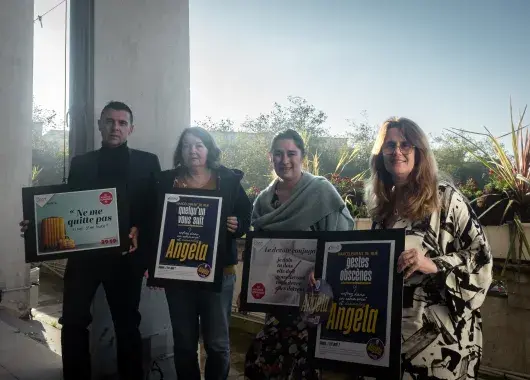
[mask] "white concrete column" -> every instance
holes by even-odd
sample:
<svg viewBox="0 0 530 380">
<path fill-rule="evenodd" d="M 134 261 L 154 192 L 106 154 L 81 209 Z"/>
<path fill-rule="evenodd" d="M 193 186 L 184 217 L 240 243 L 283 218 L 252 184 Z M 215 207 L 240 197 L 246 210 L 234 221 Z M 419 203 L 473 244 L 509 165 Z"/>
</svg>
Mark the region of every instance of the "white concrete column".
<svg viewBox="0 0 530 380">
<path fill-rule="evenodd" d="M 187 0 L 95 0 L 94 31 L 94 93 L 95 121 L 99 118 L 102 107 L 110 100 L 123 101 L 133 109 L 135 130 L 130 139 L 130 146 L 155 153 L 159 156 L 163 169 L 171 168 L 172 157 L 176 142 L 181 130 L 190 124 L 189 6 Z M 94 140 L 97 149 L 102 139 L 96 127 Z"/>
<path fill-rule="evenodd" d="M 4 299 L 1 305 L 16 309 L 21 312 L 26 312 L 29 305 L 29 266 L 25 264 L 23 239 L 19 237 L 20 233 L 18 223 L 22 218 L 21 188 L 30 184 L 32 155 L 31 143 L 33 74 L 33 24 L 34 4 L 33 0 L 0 0 L 0 7 L 0 288 L 5 290 Z"/>
<path fill-rule="evenodd" d="M 129 146 L 158 154 L 163 169 L 171 169 L 173 153 L 181 130 L 190 125 L 189 5 L 187 0 L 94 0 L 94 119 L 98 120 L 102 108 L 110 100 L 123 101 L 133 109 L 135 130 L 129 141 Z M 144 338 L 151 337 L 152 355 L 168 354 L 173 351 L 169 316 L 164 292 L 143 288 L 140 309 L 142 316 L 141 332 Z M 113 328 L 104 293 L 101 286 L 96 295 L 93 308 L 92 341 L 93 365 L 95 374 L 108 374 L 115 371 L 115 348 L 112 337 Z M 163 362 L 165 378 L 171 379 L 172 359 Z M 96 149 L 100 146 L 101 137 L 95 125 L 94 133 Z"/>
</svg>

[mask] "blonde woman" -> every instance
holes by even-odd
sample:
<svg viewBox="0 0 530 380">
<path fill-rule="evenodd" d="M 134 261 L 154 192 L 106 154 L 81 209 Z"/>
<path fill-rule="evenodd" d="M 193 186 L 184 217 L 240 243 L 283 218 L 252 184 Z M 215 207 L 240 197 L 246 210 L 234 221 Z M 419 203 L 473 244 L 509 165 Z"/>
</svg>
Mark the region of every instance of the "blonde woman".
<svg viewBox="0 0 530 380">
<path fill-rule="evenodd" d="M 398 260 L 398 270 L 404 273 L 405 282 L 404 287 L 402 333 L 402 366 L 404 380 L 415 379 L 446 380 L 478 378 L 478 369 L 482 353 L 482 327 L 480 309 L 492 279 L 492 261 L 489 244 L 478 220 L 470 206 L 456 188 L 449 183 L 439 180 L 436 163 L 426 135 L 414 121 L 404 118 L 391 118 L 382 125 L 376 140 L 371 159 L 371 176 L 366 194 L 368 206 L 376 228 L 406 228 L 406 245 Z"/>
</svg>

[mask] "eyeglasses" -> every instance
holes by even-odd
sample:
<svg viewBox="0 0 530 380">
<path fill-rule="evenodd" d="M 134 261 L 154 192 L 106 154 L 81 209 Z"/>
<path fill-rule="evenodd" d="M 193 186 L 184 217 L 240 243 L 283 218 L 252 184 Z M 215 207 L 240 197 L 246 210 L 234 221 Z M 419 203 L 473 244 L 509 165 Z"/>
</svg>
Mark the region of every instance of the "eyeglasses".
<svg viewBox="0 0 530 380">
<path fill-rule="evenodd" d="M 388 155 L 392 155 L 396 151 L 397 147 L 403 155 L 407 155 L 411 153 L 415 146 L 410 143 L 406 141 L 398 142 L 392 141 L 388 141 L 383 145 L 382 150 L 383 154 Z"/>
</svg>

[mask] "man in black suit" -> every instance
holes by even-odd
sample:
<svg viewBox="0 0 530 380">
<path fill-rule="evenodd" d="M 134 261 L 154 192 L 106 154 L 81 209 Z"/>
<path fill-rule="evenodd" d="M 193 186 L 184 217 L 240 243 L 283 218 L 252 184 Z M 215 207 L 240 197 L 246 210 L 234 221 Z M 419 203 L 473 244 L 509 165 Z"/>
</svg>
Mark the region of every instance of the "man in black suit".
<svg viewBox="0 0 530 380">
<path fill-rule="evenodd" d="M 143 380 L 141 336 L 139 330 L 140 318 L 139 307 L 142 281 L 147 264 L 145 247 L 149 246 L 148 237 L 152 234 L 148 231 L 152 223 L 152 211 L 149 200 L 155 196 L 152 189 L 155 174 L 161 171 L 158 156 L 147 152 L 131 149 L 127 145 L 127 138 L 132 133 L 134 128 L 132 111 L 126 104 L 112 101 L 103 108 L 98 124 L 102 139 L 102 148 L 73 158 L 71 162 L 68 183 L 81 186 L 99 181 L 112 181 L 126 185 L 130 203 L 130 231 L 131 247 L 128 253 L 120 256 L 103 256 L 87 258 L 69 258 L 64 278 L 64 291 L 61 340 L 62 346 L 63 372 L 65 380 L 89 380 L 91 377 L 88 327 L 92 320 L 90 309 L 98 285 L 103 284 L 114 324 L 117 346 L 118 371 L 122 380 Z"/>
</svg>

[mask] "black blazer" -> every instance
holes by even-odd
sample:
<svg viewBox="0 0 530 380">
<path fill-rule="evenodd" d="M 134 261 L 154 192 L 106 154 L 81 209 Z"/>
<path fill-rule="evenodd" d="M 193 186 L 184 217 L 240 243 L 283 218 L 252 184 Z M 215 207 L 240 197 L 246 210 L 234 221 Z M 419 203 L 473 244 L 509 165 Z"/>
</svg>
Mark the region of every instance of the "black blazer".
<svg viewBox="0 0 530 380">
<path fill-rule="evenodd" d="M 138 240 L 138 250 L 134 253 L 135 259 L 142 268 L 147 268 L 147 255 L 146 248 L 150 246 L 149 238 L 153 235 L 149 228 L 154 224 L 156 191 L 154 186 L 155 182 L 155 178 L 161 170 L 158 157 L 154 154 L 139 150 L 128 148 L 129 154 L 129 163 L 127 171 L 126 182 L 130 205 L 130 224 L 137 227 L 139 231 Z M 98 180 L 98 163 L 100 150 L 96 150 L 82 155 L 73 157 L 70 165 L 68 183 L 77 186 L 91 185 Z"/>
</svg>

